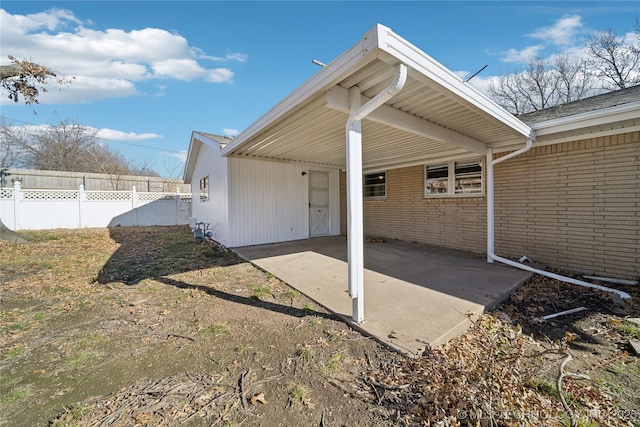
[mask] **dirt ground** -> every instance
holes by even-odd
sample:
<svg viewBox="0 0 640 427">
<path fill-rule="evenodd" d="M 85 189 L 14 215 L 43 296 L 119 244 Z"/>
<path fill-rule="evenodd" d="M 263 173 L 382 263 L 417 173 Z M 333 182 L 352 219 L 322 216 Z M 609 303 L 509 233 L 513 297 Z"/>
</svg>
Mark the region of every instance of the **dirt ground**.
<svg viewBox="0 0 640 427">
<path fill-rule="evenodd" d="M 175 426 L 290 426 L 551 425 L 640 425 L 640 366 L 637 356 L 630 354 L 629 339 L 640 339 L 640 330 L 631 318 L 640 317 L 640 289 L 636 286 L 618 287 L 633 294 L 627 302 L 617 301 L 608 294 L 536 277 L 490 315 L 475 318 L 469 332 L 419 358 L 407 359 L 357 332 L 287 284 L 245 262 L 214 242 L 196 243 L 187 227 L 125 227 L 108 229 L 60 230 L 23 233 L 30 241 L 22 244 L 0 241 L 0 278 L 1 282 L 0 345 L 1 353 L 0 426 Z M 584 305 L 586 311 L 538 323 L 538 316 Z"/>
</svg>

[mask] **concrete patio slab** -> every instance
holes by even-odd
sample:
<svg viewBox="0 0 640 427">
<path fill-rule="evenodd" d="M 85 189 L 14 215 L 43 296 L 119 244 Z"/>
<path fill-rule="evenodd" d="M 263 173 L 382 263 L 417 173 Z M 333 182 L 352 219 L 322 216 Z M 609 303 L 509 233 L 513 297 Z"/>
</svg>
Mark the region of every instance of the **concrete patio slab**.
<svg viewBox="0 0 640 427">
<path fill-rule="evenodd" d="M 467 313 L 479 314 L 501 302 L 514 290 L 530 277 L 531 273 L 497 264 L 488 264 L 485 258 L 473 253 L 419 244 L 397 241 L 366 243 L 364 249 L 365 271 L 364 312 L 365 322 L 356 325 L 351 320 L 352 301 L 348 294 L 347 257 L 346 241 L 344 237 L 326 237 L 272 244 L 232 248 L 240 256 L 274 275 L 341 317 L 365 333 L 408 355 L 420 355 L 428 348 L 442 344 L 464 331 L 470 324 Z"/>
</svg>

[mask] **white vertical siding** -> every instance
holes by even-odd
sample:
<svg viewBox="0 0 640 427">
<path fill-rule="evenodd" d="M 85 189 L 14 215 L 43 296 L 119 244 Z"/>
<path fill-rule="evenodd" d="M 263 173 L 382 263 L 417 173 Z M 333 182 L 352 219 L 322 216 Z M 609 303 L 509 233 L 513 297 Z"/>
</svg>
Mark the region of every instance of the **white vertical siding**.
<svg viewBox="0 0 640 427">
<path fill-rule="evenodd" d="M 229 237 L 228 192 L 228 159 L 221 156 L 219 146 L 213 147 L 203 143 L 198 154 L 198 159 L 192 177 L 192 215 L 200 222 L 207 222 L 214 235 L 214 239 L 224 245 L 230 245 Z M 209 175 L 209 201 L 200 202 L 200 180 Z"/>
<path fill-rule="evenodd" d="M 240 246 L 309 238 L 308 175 L 308 167 L 304 165 L 247 159 L 229 158 L 229 242 L 231 246 Z M 331 226 L 331 235 L 339 235 L 339 203 L 338 170 L 330 170 Z"/>
</svg>

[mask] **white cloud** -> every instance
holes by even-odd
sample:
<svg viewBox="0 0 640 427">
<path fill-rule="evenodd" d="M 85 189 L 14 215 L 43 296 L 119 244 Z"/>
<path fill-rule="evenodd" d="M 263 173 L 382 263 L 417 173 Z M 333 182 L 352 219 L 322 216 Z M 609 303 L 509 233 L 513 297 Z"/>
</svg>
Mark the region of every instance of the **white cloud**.
<svg viewBox="0 0 640 427">
<path fill-rule="evenodd" d="M 560 19 L 552 26 L 546 27 L 542 27 L 535 29 L 533 33 L 532 33 L 527 36 L 534 38 L 539 39 L 548 44 L 553 44 L 559 46 L 570 46 L 574 44 L 576 35 L 582 31 L 584 26 L 581 17 L 577 15 L 567 16 Z"/>
<path fill-rule="evenodd" d="M 225 128 L 223 130 L 223 135 L 231 137 L 234 137 L 238 135 L 239 133 L 239 131 L 237 129 Z"/>
<path fill-rule="evenodd" d="M 469 84 L 474 87 L 485 95 L 489 96 L 489 92 L 488 88 L 489 88 L 490 81 L 496 78 L 495 76 L 491 76 L 485 77 L 478 75 L 469 81 Z"/>
<path fill-rule="evenodd" d="M 470 73 L 467 71 L 454 71 L 454 75 L 455 74 L 459 77 L 464 80 Z"/>
<path fill-rule="evenodd" d="M 225 57 L 226 62 L 227 61 L 232 61 L 230 60 L 236 61 L 242 63 L 244 63 L 248 61 L 248 56 L 247 54 L 237 53 L 227 53 Z"/>
<path fill-rule="evenodd" d="M 112 141 L 138 141 L 152 139 L 162 138 L 162 135 L 157 134 L 153 133 L 144 133 L 140 134 L 132 132 L 125 132 L 106 128 L 102 128 L 97 130 L 96 137 L 102 139 Z"/>
<path fill-rule="evenodd" d="M 169 59 L 151 63 L 155 76 L 162 78 L 175 78 L 180 80 L 189 81 L 195 78 L 200 77 L 206 74 L 206 70 L 202 67 L 193 59 Z"/>
<path fill-rule="evenodd" d="M 227 82 L 231 82 L 234 75 L 232 71 L 226 68 L 215 68 L 217 69 L 208 70 L 205 80 L 211 82 L 218 83 Z"/>
<path fill-rule="evenodd" d="M 84 76 L 80 75 L 72 80 L 70 84 L 62 86 L 54 82 L 47 84 L 47 92 L 41 92 L 39 99 L 40 103 L 45 104 L 70 103 L 85 103 L 107 98 L 133 96 L 139 94 L 133 82 L 125 79 L 117 79 L 93 77 Z"/>
<path fill-rule="evenodd" d="M 82 24 L 82 21 L 76 18 L 73 13 L 67 10 L 59 9 L 54 9 L 44 12 L 27 15 L 11 15 L 7 13 L 2 9 L 0 12 L 2 18 L 3 26 L 7 26 L 6 31 L 13 29 L 19 33 L 39 30 L 43 30 L 53 31 L 65 26 L 69 23 Z"/>
<path fill-rule="evenodd" d="M 514 48 L 511 48 L 503 52 L 502 61 L 506 62 L 525 63 L 529 61 L 530 59 L 534 59 L 538 57 L 544 48 L 544 45 L 537 45 L 533 46 L 529 46 L 521 50 L 518 50 Z"/>
<path fill-rule="evenodd" d="M 126 132 L 107 128 L 97 129 L 93 127 L 80 125 L 90 131 L 95 131 L 96 138 L 111 141 L 139 141 L 143 140 L 163 138 L 163 136 L 155 133 L 144 133 Z M 32 125 L 10 126 L 13 129 L 27 135 L 48 132 L 58 125 L 40 124 L 42 125 Z"/>
<path fill-rule="evenodd" d="M 172 78 L 185 81 L 189 81 L 201 78 L 207 81 L 216 83 L 231 82 L 234 74 L 232 71 L 226 68 L 206 69 L 199 65 L 195 60 L 189 59 L 171 59 L 153 63 L 152 66 L 155 76 L 159 78 Z"/>
<path fill-rule="evenodd" d="M 244 63 L 248 61 L 248 54 L 239 53 L 235 52 L 235 53 L 228 52 L 225 56 L 214 56 L 208 55 L 198 48 L 193 48 L 194 54 L 197 58 L 220 62 L 234 61 Z"/>
<path fill-rule="evenodd" d="M 575 47 L 578 42 L 576 37 L 586 32 L 582 18 L 578 15 L 566 16 L 559 19 L 551 26 L 545 26 L 537 28 L 526 36 L 541 41 L 540 43 L 522 48 L 522 49 L 511 48 L 502 52 L 502 61 L 510 63 L 525 63 L 532 59 L 543 56 L 544 51 L 550 48 L 560 49 L 560 51 L 565 51 L 571 49 L 575 50 Z"/>
<path fill-rule="evenodd" d="M 27 15 L 12 15 L 0 8 L 1 30 L 3 51 L 19 59 L 26 59 L 48 66 L 60 75 L 78 77 L 73 83 L 54 96 L 53 91 L 40 99 L 40 103 L 75 102 L 84 102 L 107 98 L 129 96 L 140 94 L 136 87 L 137 82 L 159 79 L 173 79 L 185 81 L 200 80 L 213 83 L 232 82 L 234 74 L 229 68 L 209 68 L 198 61 L 205 60 L 246 62 L 248 55 L 240 53 L 228 53 L 223 56 L 209 56 L 196 47 L 190 46 L 188 40 L 179 34 L 158 28 L 145 28 L 128 31 L 115 28 L 96 30 L 89 28 L 91 21 L 84 22 L 74 16 L 73 11 L 58 9 Z M 4 54 L 0 64 L 9 63 Z"/>
<path fill-rule="evenodd" d="M 183 163 L 185 163 L 187 158 L 188 153 L 186 150 L 182 150 L 178 152 L 163 152 L 164 155 L 171 157 L 176 158 L 182 162 Z"/>
</svg>

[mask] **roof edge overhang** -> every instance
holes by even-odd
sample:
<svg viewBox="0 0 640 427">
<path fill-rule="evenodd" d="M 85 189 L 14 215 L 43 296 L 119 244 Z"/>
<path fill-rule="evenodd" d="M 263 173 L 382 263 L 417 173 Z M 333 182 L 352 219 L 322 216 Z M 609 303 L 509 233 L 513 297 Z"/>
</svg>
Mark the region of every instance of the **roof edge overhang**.
<svg viewBox="0 0 640 427">
<path fill-rule="evenodd" d="M 626 133 L 640 131 L 640 100 L 628 103 L 609 107 L 542 121 L 530 124 L 538 137 L 535 146 L 553 145 L 571 141 L 604 137 L 622 133 Z"/>
<path fill-rule="evenodd" d="M 586 128 L 614 122 L 620 122 L 626 120 L 639 118 L 640 114 L 640 101 L 637 101 L 607 108 L 594 110 L 590 111 L 543 121 L 530 124 L 531 128 L 540 136 L 581 128 Z"/>
<path fill-rule="evenodd" d="M 355 66 L 359 67 L 375 59 L 375 54 L 379 45 L 379 23 L 366 33 L 356 45 L 325 66 L 301 86 L 281 101 L 235 138 L 233 142 L 227 145 L 223 150 L 223 156 L 227 156 L 267 126 L 293 110 L 305 100 L 320 92 L 328 89 L 344 78 Z"/>
<path fill-rule="evenodd" d="M 430 85 L 447 96 L 455 99 L 460 103 L 480 112 L 490 120 L 496 121 L 516 132 L 520 137 L 514 138 L 514 144 L 535 138 L 535 134 L 529 126 L 498 105 L 472 86 L 465 82 L 458 76 L 408 41 L 396 34 L 389 28 L 378 23 L 368 31 L 356 45 L 325 66 L 306 82 L 276 105 L 239 135 L 232 142 L 222 149 L 222 156 L 231 156 L 259 133 L 285 116 L 313 97 L 334 87 L 339 82 L 367 64 L 377 59 L 384 61 L 393 66 L 401 62 L 409 67 L 409 71 L 414 77 L 424 79 Z"/>
<path fill-rule="evenodd" d="M 481 107 L 485 115 L 499 121 L 521 134 L 524 139 L 535 139 L 535 134 L 528 125 L 500 106 L 474 87 L 465 82 L 456 74 L 414 45 L 398 35 L 388 28 L 383 26 L 378 26 L 384 33 L 384 41 L 379 48 L 409 66 L 410 70 L 415 70 L 412 74 L 429 79 L 437 84 L 437 88 L 449 95 L 453 95 L 462 103 L 472 108 Z"/>
<path fill-rule="evenodd" d="M 186 184 L 190 184 L 200 150 L 201 146 L 203 143 L 214 149 L 220 149 L 224 146 L 219 142 L 212 139 L 202 132 L 192 131 L 187 157 L 185 163 L 185 168 L 183 176 L 183 182 Z"/>
</svg>

